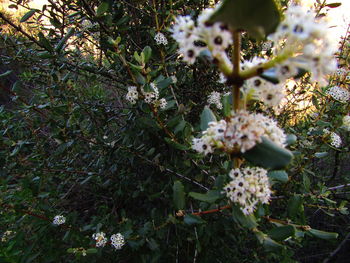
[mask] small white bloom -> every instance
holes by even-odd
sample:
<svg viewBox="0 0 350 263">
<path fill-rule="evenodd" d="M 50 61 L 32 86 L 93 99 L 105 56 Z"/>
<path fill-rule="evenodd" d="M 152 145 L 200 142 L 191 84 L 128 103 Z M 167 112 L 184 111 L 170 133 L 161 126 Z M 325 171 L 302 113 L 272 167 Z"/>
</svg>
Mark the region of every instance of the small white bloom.
<svg viewBox="0 0 350 263">
<path fill-rule="evenodd" d="M 166 45 L 168 44 L 168 40 L 167 39 L 164 35 L 163 33 L 159 32 L 155 35 L 155 37 L 154 38 L 157 44 L 159 45 L 164 44 L 162 45 Z"/>
<path fill-rule="evenodd" d="M 66 218 L 64 216 L 60 215 L 57 215 L 54 217 L 53 224 L 58 225 L 64 224 L 66 222 Z"/>
<path fill-rule="evenodd" d="M 124 236 L 120 233 L 116 233 L 118 234 L 113 234 L 111 237 L 111 245 L 115 247 L 114 248 L 118 250 L 122 248 L 125 244 Z"/>
<path fill-rule="evenodd" d="M 92 237 L 96 242 L 96 247 L 104 247 L 106 245 L 107 241 L 106 234 L 104 232 L 100 232 L 98 233 L 94 233 L 92 236 Z"/>
<path fill-rule="evenodd" d="M 126 98 L 131 104 L 135 104 L 137 99 L 138 99 L 138 94 L 137 87 L 135 86 L 132 86 L 128 87 L 128 93 L 126 94 Z"/>
<path fill-rule="evenodd" d="M 340 136 L 337 133 L 333 132 L 330 135 L 330 143 L 333 147 L 338 148 L 340 148 L 342 144 L 342 140 Z"/>
<path fill-rule="evenodd" d="M 217 109 L 222 109 L 223 106 L 221 102 L 221 94 L 219 92 L 213 91 L 208 97 L 208 101 L 207 99 L 208 104 L 213 105 L 215 105 Z"/>
<path fill-rule="evenodd" d="M 167 105 L 167 102 L 165 98 L 163 98 L 159 100 L 159 106 L 161 109 L 165 109 Z"/>
<path fill-rule="evenodd" d="M 334 86 L 332 87 L 325 92 L 332 97 L 332 98 L 341 102 L 344 103 L 348 102 L 350 99 L 350 92 L 346 89 L 338 86 Z"/>
<path fill-rule="evenodd" d="M 177 77 L 174 75 L 171 76 L 172 82 L 174 84 L 178 83 L 177 82 Z"/>
<path fill-rule="evenodd" d="M 224 188 L 226 195 L 232 202 L 237 203 L 241 206 L 242 212 L 247 215 L 253 213 L 255 209 L 257 204 L 260 202 L 264 204 L 269 202 L 271 194 L 270 186 L 266 170 L 262 168 L 256 167 L 248 168 L 239 169 L 237 168 L 231 170 L 229 175 L 232 180 Z"/>
</svg>

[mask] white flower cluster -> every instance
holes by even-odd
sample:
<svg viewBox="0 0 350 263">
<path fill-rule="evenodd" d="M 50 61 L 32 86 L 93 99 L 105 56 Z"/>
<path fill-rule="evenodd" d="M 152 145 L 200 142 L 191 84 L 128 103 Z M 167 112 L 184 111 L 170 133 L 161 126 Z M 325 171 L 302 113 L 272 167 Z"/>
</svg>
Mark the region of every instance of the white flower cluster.
<svg viewBox="0 0 350 263">
<path fill-rule="evenodd" d="M 13 234 L 13 231 L 8 230 L 4 232 L 1 236 L 1 242 L 6 242 L 8 241 L 10 236 Z"/>
<path fill-rule="evenodd" d="M 148 91 L 146 92 L 141 86 L 141 93 L 144 100 L 147 104 L 152 104 L 163 109 L 167 106 L 167 102 L 165 98 L 159 99 L 159 93 L 158 88 L 154 83 L 150 83 L 150 88 L 154 91 Z M 126 100 L 130 102 L 132 104 L 136 104 L 136 103 L 140 96 L 136 86 L 130 86 L 126 95 Z"/>
<path fill-rule="evenodd" d="M 348 102 L 350 99 L 350 92 L 346 89 L 338 86 L 334 86 L 332 87 L 325 92 L 332 97 L 334 99 L 344 103 Z"/>
<path fill-rule="evenodd" d="M 269 203 L 271 192 L 266 170 L 258 167 L 254 167 L 250 168 L 249 167 L 241 169 L 236 168 L 231 170 L 229 176 L 233 179 L 224 187 L 227 197 L 233 202 L 239 204 L 241 209 L 243 213 L 247 215 L 253 213 L 256 207 L 259 202 L 265 204 Z"/>
<path fill-rule="evenodd" d="M 336 148 L 340 148 L 342 144 L 342 140 L 340 136 L 336 133 L 334 132 L 330 132 L 329 129 L 325 128 L 324 130 L 323 128 L 323 133 L 328 137 L 329 135 L 329 138 L 331 146 L 335 147 Z"/>
<path fill-rule="evenodd" d="M 116 249 L 121 249 L 125 244 L 124 236 L 120 233 L 116 233 L 118 234 L 113 234 L 110 239 L 111 239 L 111 245 Z M 105 233 L 104 232 L 100 232 L 92 235 L 93 238 L 96 242 L 96 247 L 104 247 L 107 243 L 108 240 Z"/>
<path fill-rule="evenodd" d="M 335 132 L 331 132 L 330 137 L 330 143 L 333 147 L 338 148 L 340 148 L 342 144 L 342 140 L 340 136 L 336 133 Z"/>
<path fill-rule="evenodd" d="M 94 240 L 95 238 L 96 243 L 96 247 L 104 247 L 106 245 L 107 241 L 106 234 L 104 232 L 100 232 L 98 233 L 94 233 L 92 236 Z"/>
<path fill-rule="evenodd" d="M 53 224 L 58 225 L 64 224 L 66 222 L 66 218 L 64 216 L 60 215 L 57 215 L 54 217 Z"/>
<path fill-rule="evenodd" d="M 208 50 L 211 52 L 212 56 L 232 66 L 230 61 L 225 52 L 225 50 L 232 42 L 232 36 L 227 26 L 219 22 L 213 23 L 207 21 L 213 13 L 215 9 L 209 8 L 204 10 L 199 16 L 196 24 L 190 16 L 178 16 L 175 21 L 175 24 L 172 29 L 172 36 L 179 44 L 179 53 L 183 55 L 183 60 L 192 65 L 201 51 Z"/>
<path fill-rule="evenodd" d="M 168 41 L 166 37 L 165 37 L 163 33 L 159 32 L 155 35 L 154 40 L 156 41 L 157 45 L 162 45 L 160 44 L 167 45 L 168 43 Z"/>
<path fill-rule="evenodd" d="M 85 248 L 81 247 L 79 248 L 73 248 L 72 251 L 73 254 L 81 254 L 82 256 L 86 256 L 87 254 L 87 250 Z"/>
<path fill-rule="evenodd" d="M 118 234 L 113 234 L 111 237 L 111 242 L 112 246 L 113 246 L 118 250 L 122 248 L 125 244 L 124 236 L 120 233 L 116 233 Z"/>
<path fill-rule="evenodd" d="M 171 78 L 173 84 L 176 84 L 177 82 L 178 81 L 176 76 L 174 75 L 172 75 Z"/>
<path fill-rule="evenodd" d="M 337 64 L 334 55 L 337 49 L 337 44 L 330 36 L 327 32 L 329 27 L 321 21 L 316 22 L 315 17 L 316 15 L 314 11 L 305 11 L 303 7 L 294 5 L 289 7 L 286 12 L 284 21 L 281 22 L 276 31 L 276 32 L 269 37 L 271 40 L 275 42 L 275 46 L 279 46 L 279 44 L 283 43 L 281 51 L 280 48 L 276 48 L 277 55 L 284 53 L 292 53 L 295 55 L 286 61 L 289 66 L 289 71 L 292 72 L 297 68 L 302 68 L 312 73 L 312 79 L 319 82 L 322 86 L 327 84 L 327 82 L 324 75 L 333 73 L 337 69 Z"/>
<path fill-rule="evenodd" d="M 344 116 L 342 120 L 344 129 L 347 129 L 345 130 L 350 131 L 350 115 L 345 115 L 347 116 Z"/>
<path fill-rule="evenodd" d="M 217 92 L 218 91 L 213 91 L 208 97 L 207 103 L 210 105 L 215 105 L 217 109 L 222 109 L 223 106 L 221 102 L 221 93 Z"/>
<path fill-rule="evenodd" d="M 273 44 L 273 42 L 271 41 L 266 41 L 268 42 L 264 42 L 262 45 L 262 49 L 263 51 L 267 51 L 271 49 Z"/>
<path fill-rule="evenodd" d="M 243 153 L 262 141 L 262 135 L 268 138 L 278 145 L 284 147 L 286 136 L 281 128 L 280 130 L 275 121 L 261 114 L 251 114 L 243 109 L 233 114 L 229 121 L 221 120 L 218 122 L 210 122 L 207 130 L 203 132 L 203 136 L 200 138 L 194 138 L 192 148 L 198 152 L 206 155 L 213 152 L 215 148 L 222 149 L 227 152 L 232 152 L 238 150 Z"/>
<path fill-rule="evenodd" d="M 126 95 L 126 99 L 132 104 L 136 104 L 136 100 L 138 99 L 139 95 L 137 89 L 137 87 L 135 86 L 131 86 L 129 87 L 128 88 L 128 93 Z"/>
<path fill-rule="evenodd" d="M 285 97 L 284 83 L 278 84 L 274 84 L 262 78 L 258 77 L 254 77 L 245 81 L 243 88 L 243 92 L 247 100 L 260 100 L 266 105 L 271 107 L 278 106 L 283 98 Z M 241 70 L 245 70 L 249 68 L 263 64 L 266 60 L 266 59 L 255 57 L 251 61 L 245 60 L 241 65 Z M 285 76 L 284 80 L 292 76 Z M 277 76 L 279 71 L 277 68 Z M 279 78 L 281 82 L 283 78 Z"/>
<path fill-rule="evenodd" d="M 259 77 L 255 77 L 246 81 L 244 89 L 246 94 L 254 99 L 262 101 L 266 105 L 271 107 L 278 106 L 283 98 L 285 97 L 285 93 L 284 88 L 283 86 L 278 84 L 274 84 Z"/>
</svg>

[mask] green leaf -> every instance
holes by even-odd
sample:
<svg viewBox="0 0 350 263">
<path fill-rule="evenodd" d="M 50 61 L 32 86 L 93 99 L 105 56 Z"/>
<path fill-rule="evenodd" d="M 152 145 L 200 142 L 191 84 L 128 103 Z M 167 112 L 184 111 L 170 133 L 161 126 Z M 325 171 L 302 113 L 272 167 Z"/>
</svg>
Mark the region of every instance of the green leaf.
<svg viewBox="0 0 350 263">
<path fill-rule="evenodd" d="M 39 41 L 48 51 L 52 52 L 53 50 L 53 48 L 50 42 L 44 35 L 42 32 L 40 32 L 38 33 L 39 39 L 41 41 Z"/>
<path fill-rule="evenodd" d="M 327 7 L 334 8 L 341 6 L 341 3 L 332 3 L 324 5 Z"/>
<path fill-rule="evenodd" d="M 299 195 L 293 195 L 295 196 L 291 197 L 288 203 L 288 209 L 287 207 L 288 215 L 291 219 L 295 219 L 299 214 L 303 212 L 303 198 Z"/>
<path fill-rule="evenodd" d="M 201 114 L 200 119 L 200 127 L 202 131 L 205 131 L 208 127 L 208 123 L 211 122 L 216 121 L 216 118 L 214 114 L 210 109 L 208 106 L 205 106 Z"/>
<path fill-rule="evenodd" d="M 190 196 L 195 199 L 201 201 L 211 203 L 213 203 L 224 195 L 221 194 L 221 190 L 210 190 L 205 194 L 203 194 L 194 192 L 190 192 L 189 195 Z"/>
<path fill-rule="evenodd" d="M 108 2 L 102 2 L 98 7 L 96 12 L 96 16 L 99 17 L 103 15 L 108 10 L 109 6 Z"/>
<path fill-rule="evenodd" d="M 95 254 L 99 251 L 95 248 L 90 248 L 86 250 L 86 253 L 89 254 Z"/>
<path fill-rule="evenodd" d="M 218 9 L 212 16 L 210 20 L 212 22 L 223 22 L 227 24 L 234 30 L 246 30 L 251 36 L 259 39 L 263 38 L 267 35 L 275 31 L 280 21 L 280 14 L 274 0 L 224 0 L 221 5 Z"/>
<path fill-rule="evenodd" d="M 9 70 L 5 72 L 1 74 L 0 73 L 0 78 L 3 77 L 4 77 L 12 73 L 12 70 Z"/>
<path fill-rule="evenodd" d="M 288 150 L 277 145 L 270 140 L 262 136 L 262 143 L 257 144 L 257 145 L 248 151 L 243 154 L 243 157 L 253 164 L 266 168 L 275 169 L 279 169 L 283 168 L 289 164 L 293 158 L 293 154 Z"/>
<path fill-rule="evenodd" d="M 147 46 L 143 49 L 142 53 L 144 54 L 144 63 L 147 63 L 151 57 L 152 55 L 152 51 L 151 47 Z"/>
<path fill-rule="evenodd" d="M 200 217 L 195 215 L 190 214 L 186 214 L 184 218 L 185 225 L 186 224 L 190 225 L 201 224 L 205 223 L 207 222 Z"/>
<path fill-rule="evenodd" d="M 288 174 L 283 170 L 276 170 L 272 171 L 269 171 L 267 175 L 269 178 L 270 179 L 273 181 L 284 183 L 288 182 L 289 178 L 288 179 Z"/>
<path fill-rule="evenodd" d="M 29 11 L 24 15 L 23 16 L 20 20 L 21 24 L 23 22 L 25 22 L 35 14 L 37 10 L 32 9 L 32 10 Z"/>
<path fill-rule="evenodd" d="M 231 115 L 232 103 L 232 95 L 230 94 L 231 95 L 227 95 L 223 96 L 222 100 L 223 108 L 223 113 L 225 117 L 227 117 Z"/>
<path fill-rule="evenodd" d="M 294 236 L 296 232 L 296 228 L 295 227 L 291 225 L 286 225 L 288 226 L 282 226 L 274 228 L 268 232 L 268 235 L 273 239 L 278 241 L 282 241 L 290 237 L 292 237 Z"/>
<path fill-rule="evenodd" d="M 316 237 L 323 239 L 327 239 L 325 240 L 332 239 L 336 239 L 338 237 L 338 233 L 330 232 L 323 231 L 315 229 L 311 229 L 307 232 L 309 233 Z"/>
<path fill-rule="evenodd" d="M 175 181 L 173 187 L 173 199 L 175 207 L 177 210 L 181 210 L 184 209 L 185 205 L 185 197 L 184 188 L 183 184 L 179 181 Z"/>
<path fill-rule="evenodd" d="M 234 221 L 244 227 L 250 229 L 256 228 L 258 224 L 257 223 L 254 214 L 246 215 L 244 215 L 238 205 L 233 205 L 232 208 L 232 213 Z"/>
<path fill-rule="evenodd" d="M 173 141 L 172 139 L 165 137 L 167 138 L 164 138 L 165 141 L 174 148 L 180 150 L 189 150 L 190 148 L 188 146 L 181 144 L 178 143 Z"/>
<path fill-rule="evenodd" d="M 62 49 L 64 45 L 67 41 L 75 32 L 74 28 L 69 28 L 67 33 L 59 42 L 56 46 L 55 48 L 55 52 L 56 50 L 57 52 L 61 50 Z"/>
<path fill-rule="evenodd" d="M 316 152 L 314 155 L 316 156 L 314 157 L 321 158 L 328 156 L 330 154 L 327 152 Z"/>
</svg>

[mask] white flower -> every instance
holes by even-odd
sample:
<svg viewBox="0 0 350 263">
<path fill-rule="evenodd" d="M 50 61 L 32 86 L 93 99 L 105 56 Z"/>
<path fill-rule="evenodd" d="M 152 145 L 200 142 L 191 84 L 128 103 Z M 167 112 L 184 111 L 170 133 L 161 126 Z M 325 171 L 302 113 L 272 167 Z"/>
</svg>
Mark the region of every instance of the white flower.
<svg viewBox="0 0 350 263">
<path fill-rule="evenodd" d="M 347 129 L 345 130 L 350 131 L 350 115 L 346 115 L 345 117 L 344 115 L 342 122 L 343 120 L 343 125 L 344 129 Z"/>
<path fill-rule="evenodd" d="M 208 97 L 207 103 L 211 105 L 211 104 L 215 105 L 217 109 L 222 109 L 223 106 L 221 102 L 221 94 L 219 92 L 213 91 Z"/>
<path fill-rule="evenodd" d="M 178 83 L 177 82 L 177 77 L 174 75 L 171 76 L 172 82 L 174 84 Z"/>
<path fill-rule="evenodd" d="M 159 106 L 161 109 L 165 109 L 167 105 L 167 102 L 165 98 L 163 98 L 159 100 Z"/>
<path fill-rule="evenodd" d="M 8 230 L 4 232 L 1 236 L 1 242 L 6 242 L 8 241 L 10 236 L 13 234 L 13 231 Z"/>
<path fill-rule="evenodd" d="M 241 169 L 236 168 L 231 170 L 229 175 L 232 180 L 223 188 L 226 192 L 226 196 L 234 203 L 238 203 L 241 207 L 242 212 L 247 215 L 253 213 L 255 209 L 257 204 L 260 202 L 264 204 L 268 203 L 270 199 L 271 192 L 266 170 L 258 167 L 248 168 L 250 167 Z"/>
<path fill-rule="evenodd" d="M 60 215 L 57 215 L 54 217 L 53 224 L 58 225 L 64 224 L 66 222 L 66 218 L 64 216 Z"/>
<path fill-rule="evenodd" d="M 202 137 L 193 139 L 193 144 L 192 148 L 198 152 L 206 154 L 211 153 L 216 149 L 223 149 L 227 152 L 232 152 L 238 150 L 243 153 L 249 150 L 262 141 L 262 136 L 265 136 L 280 146 L 284 147 L 286 136 L 281 128 L 280 130 L 275 121 L 266 117 L 261 114 L 251 114 L 245 110 L 241 110 L 234 114 L 228 121 L 222 120 L 218 122 L 210 122 L 206 131 L 204 131 Z"/>
<path fill-rule="evenodd" d="M 338 148 L 340 148 L 342 144 L 342 140 L 340 136 L 334 132 L 333 131 L 330 135 L 330 143 L 333 147 Z"/>
<path fill-rule="evenodd" d="M 100 232 L 98 233 L 94 233 L 92 236 L 92 237 L 96 242 L 96 247 L 104 247 L 106 245 L 107 241 L 107 239 L 104 232 Z"/>
<path fill-rule="evenodd" d="M 275 33 L 268 37 L 275 43 L 276 48 L 275 53 L 278 55 L 284 52 L 288 52 L 293 54 L 291 58 L 287 59 L 285 63 L 291 62 L 295 63 L 294 65 L 309 71 L 312 73 L 312 80 L 318 82 L 322 85 L 326 85 L 327 83 L 325 76 L 332 73 L 336 70 L 337 64 L 333 54 L 337 51 L 337 43 L 332 39 L 328 33 L 328 25 L 320 20 L 316 22 L 315 19 L 316 15 L 314 11 L 310 11 L 306 12 L 301 6 L 290 6 L 285 15 L 285 20 L 280 23 Z"/>
<path fill-rule="evenodd" d="M 151 83 L 150 86 L 150 87 L 153 91 L 146 92 L 142 87 L 141 90 L 142 94 L 144 97 L 144 101 L 149 104 L 154 103 L 156 103 L 159 97 L 159 93 L 158 88 L 155 83 Z"/>
<path fill-rule="evenodd" d="M 350 99 L 350 92 L 346 89 L 338 86 L 334 86 L 332 87 L 325 92 L 332 97 L 334 99 L 344 103 L 348 102 Z"/>
<path fill-rule="evenodd" d="M 132 86 L 128 87 L 128 93 L 126 94 L 126 98 L 131 104 L 135 104 L 137 99 L 138 99 L 138 94 L 137 87 L 135 86 Z"/>
<path fill-rule="evenodd" d="M 227 26 L 219 22 L 215 23 L 208 22 L 209 19 L 214 11 L 215 10 L 210 8 L 202 11 L 197 20 L 197 27 L 194 21 L 188 16 L 178 16 L 175 21 L 175 23 L 171 30 L 172 32 L 172 37 L 179 43 L 179 54 L 183 55 L 183 60 L 190 64 L 194 63 L 200 52 L 206 49 L 210 51 L 213 56 L 223 63 L 231 65 L 230 60 L 226 58 L 225 48 L 232 44 L 232 36 Z"/>
<path fill-rule="evenodd" d="M 111 245 L 115 247 L 114 248 L 118 250 L 122 248 L 125 244 L 124 236 L 120 233 L 116 233 L 118 234 L 113 234 L 111 237 Z"/>
<path fill-rule="evenodd" d="M 278 84 L 274 84 L 259 77 L 255 77 L 246 81 L 244 88 L 244 93 L 251 97 L 253 99 L 259 100 L 263 102 L 264 102 L 264 104 L 271 107 L 278 106 L 285 95 L 284 87 Z"/>
<path fill-rule="evenodd" d="M 160 44 L 166 45 L 168 44 L 168 40 L 167 39 L 164 35 L 163 33 L 159 32 L 155 35 L 154 39 L 158 45 L 162 45 Z"/>
</svg>

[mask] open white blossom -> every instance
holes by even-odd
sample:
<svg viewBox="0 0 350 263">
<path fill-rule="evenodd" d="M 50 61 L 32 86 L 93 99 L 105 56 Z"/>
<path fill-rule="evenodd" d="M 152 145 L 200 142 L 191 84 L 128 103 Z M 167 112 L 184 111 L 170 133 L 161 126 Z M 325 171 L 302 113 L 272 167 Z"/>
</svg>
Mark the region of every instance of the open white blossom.
<svg viewBox="0 0 350 263">
<path fill-rule="evenodd" d="M 232 65 L 226 54 L 225 49 L 232 44 L 232 36 L 227 26 L 219 22 L 214 23 L 208 22 L 215 9 L 209 8 L 202 11 L 202 13 L 198 16 L 197 23 L 194 22 L 190 16 L 178 16 L 175 21 L 175 25 L 171 29 L 173 38 L 179 43 L 179 53 L 183 56 L 183 60 L 190 64 L 193 64 L 200 53 L 204 50 L 208 50 L 211 52 L 212 56 L 231 67 Z"/>
<path fill-rule="evenodd" d="M 350 92 L 346 89 L 338 86 L 334 86 L 332 87 L 325 92 L 332 97 L 334 99 L 344 103 L 348 102 L 350 99 Z"/>
<path fill-rule="evenodd" d="M 208 104 L 213 105 L 215 105 L 217 109 L 222 109 L 223 106 L 221 102 L 221 94 L 219 92 L 213 91 L 208 97 L 208 101 L 207 99 Z"/>
<path fill-rule="evenodd" d="M 64 216 L 60 215 L 57 215 L 54 217 L 53 224 L 58 225 L 64 224 L 66 222 L 66 218 Z"/>
<path fill-rule="evenodd" d="M 251 149 L 258 143 L 262 142 L 262 137 L 264 136 L 268 138 L 278 145 L 284 147 L 286 136 L 281 128 L 280 130 L 275 121 L 261 114 L 250 113 L 244 110 L 242 110 L 232 114 L 234 115 L 228 121 L 222 120 L 218 122 L 210 122 L 206 131 L 204 131 L 201 138 L 194 138 L 192 148 L 198 152 L 206 155 L 213 152 L 216 149 L 223 149 L 224 151 L 231 152 L 237 150 L 243 153 Z"/>
<path fill-rule="evenodd" d="M 166 45 L 168 44 L 168 40 L 167 39 L 164 35 L 163 33 L 159 32 L 155 35 L 154 39 L 158 45 L 162 45 L 160 44 Z"/>
<path fill-rule="evenodd" d="M 302 6 L 291 5 L 287 10 L 285 14 L 285 19 L 281 22 L 276 31 L 276 32 L 268 37 L 274 42 L 276 47 L 275 51 L 276 55 L 292 56 L 284 62 L 292 65 L 295 67 L 301 68 L 311 72 L 312 80 L 318 82 L 322 85 L 326 85 L 327 83 L 325 76 L 332 73 L 337 69 L 337 64 L 333 54 L 337 51 L 337 44 L 328 32 L 328 25 L 320 19 L 316 20 L 315 17 L 316 15 L 314 11 L 310 10 L 306 11 Z M 293 73 L 294 69 L 289 71 Z"/>
<path fill-rule="evenodd" d="M 122 248 L 125 244 L 124 236 L 120 233 L 116 233 L 118 234 L 113 234 L 110 239 L 111 239 L 111 244 L 114 248 L 118 250 Z"/>
<path fill-rule="evenodd" d="M 244 93 L 249 97 L 252 99 L 259 100 L 263 102 L 266 105 L 271 107 L 278 106 L 283 98 L 285 97 L 285 93 L 284 88 L 283 86 L 278 84 L 274 84 L 259 77 L 255 77 L 246 81 L 245 85 L 244 86 Z"/>
<path fill-rule="evenodd" d="M 340 148 L 342 144 L 342 140 L 340 136 L 336 133 L 335 132 L 331 132 L 330 137 L 330 143 L 333 147 L 338 148 Z"/>
<path fill-rule="evenodd" d="M 137 87 L 135 86 L 131 86 L 129 87 L 128 88 L 128 93 L 126 95 L 126 100 L 130 102 L 131 104 L 135 104 L 137 100 L 139 95 L 138 94 Z"/>
<path fill-rule="evenodd" d="M 232 180 L 224 188 L 225 192 L 228 198 L 233 202 L 239 204 L 241 209 L 243 213 L 247 215 L 253 213 L 258 203 L 266 204 L 269 203 L 270 198 L 271 194 L 270 186 L 266 170 L 258 167 L 254 167 L 250 168 L 249 167 L 241 169 L 236 168 L 231 170 L 229 175 Z"/>
<path fill-rule="evenodd" d="M 98 233 L 94 233 L 92 236 L 92 237 L 96 242 L 96 247 L 104 247 L 106 245 L 107 241 L 106 234 L 104 232 L 100 232 Z"/>
</svg>

